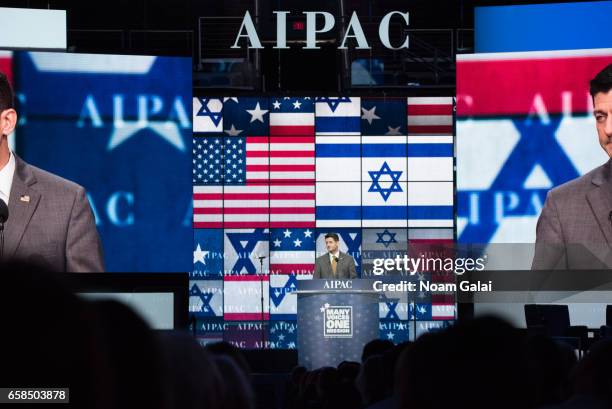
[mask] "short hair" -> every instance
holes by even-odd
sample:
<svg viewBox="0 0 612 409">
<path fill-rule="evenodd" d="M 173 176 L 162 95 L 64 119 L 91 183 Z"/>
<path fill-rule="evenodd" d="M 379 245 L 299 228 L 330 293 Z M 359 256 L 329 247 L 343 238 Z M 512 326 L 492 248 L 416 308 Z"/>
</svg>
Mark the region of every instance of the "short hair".
<svg viewBox="0 0 612 409">
<path fill-rule="evenodd" d="M 329 238 L 333 238 L 335 242 L 336 241 L 339 241 L 339 235 L 336 233 L 330 232 L 325 235 L 325 239 Z"/>
<path fill-rule="evenodd" d="M 595 95 L 600 92 L 607 93 L 612 89 L 612 63 L 611 63 L 598 73 L 590 82 L 590 94 L 593 99 Z"/>
</svg>

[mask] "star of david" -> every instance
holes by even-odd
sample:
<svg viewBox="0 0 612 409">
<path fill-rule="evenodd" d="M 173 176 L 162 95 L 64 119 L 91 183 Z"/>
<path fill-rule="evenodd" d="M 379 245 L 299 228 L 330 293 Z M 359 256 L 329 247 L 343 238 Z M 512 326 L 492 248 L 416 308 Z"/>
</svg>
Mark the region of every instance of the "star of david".
<svg viewBox="0 0 612 409">
<path fill-rule="evenodd" d="M 389 248 L 387 247 L 392 243 L 397 243 L 397 241 L 395 237 L 397 233 L 392 233 L 387 230 L 389 229 L 385 229 L 382 233 L 376 233 L 378 237 L 376 241 L 376 243 L 380 243 L 384 245 L 385 248 Z"/>
<path fill-rule="evenodd" d="M 296 289 L 297 283 L 297 277 L 294 275 L 290 275 L 287 281 L 283 287 L 277 287 L 269 286 L 275 290 L 281 290 L 279 291 L 270 291 L 270 299 L 273 303 L 275 307 L 279 306 L 288 292 Z"/>
<path fill-rule="evenodd" d="M 201 308 L 202 312 L 209 313 L 209 315 L 214 315 L 214 313 L 211 306 L 210 307 L 210 302 L 213 296 L 213 293 L 202 292 L 198 286 L 194 284 L 191 288 L 189 294 L 191 296 L 199 297 L 202 302 L 202 306 Z"/>
<path fill-rule="evenodd" d="M 483 221 L 491 221 L 467 225 L 461 235 L 461 242 L 488 242 L 494 235 L 498 227 L 494 217 L 495 207 L 495 192 L 502 191 L 513 191 L 518 193 L 520 200 L 512 215 L 525 215 L 530 205 L 529 197 L 535 191 L 523 188 L 523 184 L 536 164 L 542 168 L 555 186 L 579 176 L 578 172 L 555 136 L 562 121 L 562 117 L 551 117 L 549 121 L 526 119 L 512 119 L 513 125 L 521 136 L 487 191 L 483 192 L 480 197 L 479 214 L 479 219 Z M 459 191 L 460 213 L 464 212 L 467 197 L 469 193 Z M 542 196 L 546 195 L 544 190 Z"/>
<path fill-rule="evenodd" d="M 399 183 L 399 179 L 403 171 L 392 171 L 385 160 L 379 171 L 368 171 L 369 174 L 372 180 L 372 183 L 367 192 L 379 192 L 385 202 L 387 201 L 392 192 L 403 192 Z M 389 176 L 391 179 L 391 184 L 389 187 L 383 188 L 380 183 L 382 181 L 379 179 L 383 176 Z"/>
<path fill-rule="evenodd" d="M 341 103 L 350 103 L 351 101 L 349 97 L 321 97 L 317 99 L 317 102 L 324 102 L 328 104 L 332 112 L 334 112 Z"/>
<path fill-rule="evenodd" d="M 387 308 L 388 306 L 388 311 L 385 318 L 388 319 L 395 319 L 399 320 L 400 319 L 396 309 L 398 305 L 398 302 L 386 302 Z"/>
<path fill-rule="evenodd" d="M 233 247 L 236 251 L 238 258 L 232 269 L 232 272 L 240 273 L 243 267 L 246 270 L 248 274 L 257 274 L 257 269 L 250 258 L 255 248 L 259 241 L 266 241 L 267 239 L 264 229 L 260 228 L 255 230 L 252 232 L 226 233 L 229 240 Z"/>
<path fill-rule="evenodd" d="M 219 125 L 222 119 L 222 112 L 211 112 L 208 106 L 208 102 L 212 99 L 208 98 L 197 98 L 201 104 L 200 108 L 196 114 L 198 116 L 210 117 L 215 126 Z"/>
</svg>

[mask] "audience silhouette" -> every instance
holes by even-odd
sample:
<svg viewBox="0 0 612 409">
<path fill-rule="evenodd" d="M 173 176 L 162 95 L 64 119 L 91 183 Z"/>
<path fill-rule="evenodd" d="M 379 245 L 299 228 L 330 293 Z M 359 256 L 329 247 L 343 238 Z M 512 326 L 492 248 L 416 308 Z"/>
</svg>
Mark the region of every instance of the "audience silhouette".
<svg viewBox="0 0 612 409">
<path fill-rule="evenodd" d="M 0 362 L 0 386 L 70 387 L 70 406 L 91 408 L 230 409 L 441 409 L 459 408 L 534 409 L 612 408 L 612 338 L 603 338 L 593 344 L 580 360 L 570 345 L 542 334 L 529 334 L 496 317 L 482 317 L 459 322 L 443 330 L 424 334 L 414 341 L 394 345 L 391 341 L 373 340 L 364 346 L 360 362 L 342 362 L 337 367 L 307 368 L 299 366 L 285 375 L 278 399 L 273 399 L 261 388 L 242 351 L 230 343 L 222 342 L 202 346 L 190 333 L 178 331 L 154 331 L 129 307 L 114 301 L 88 301 L 72 293 L 64 279 L 32 264 L 13 262 L 1 266 L 0 319 L 4 326 Z"/>
</svg>

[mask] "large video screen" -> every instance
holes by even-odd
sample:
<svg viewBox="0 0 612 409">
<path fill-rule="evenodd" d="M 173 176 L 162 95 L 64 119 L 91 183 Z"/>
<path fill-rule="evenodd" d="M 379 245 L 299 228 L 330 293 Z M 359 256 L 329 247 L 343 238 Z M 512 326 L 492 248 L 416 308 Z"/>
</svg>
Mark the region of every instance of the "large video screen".
<svg viewBox="0 0 612 409">
<path fill-rule="evenodd" d="M 191 157 L 191 58 L 38 52 L 17 52 L 12 56 L 19 120 L 15 141 L 16 151 L 26 162 L 85 186 L 103 246 L 107 271 L 149 272 L 154 271 L 189 271 L 192 244 L 190 163 Z"/>
<path fill-rule="evenodd" d="M 584 49 L 606 48 L 612 47 L 612 38 L 608 35 L 602 35 L 601 28 L 609 26 L 609 17 L 612 13 L 612 1 L 581 1 L 557 3 L 489 6 L 475 7 L 474 12 L 474 47 L 476 53 L 534 51 Z"/>
<path fill-rule="evenodd" d="M 588 86 L 590 79 L 612 61 L 612 49 L 595 50 L 459 55 L 457 63 L 457 139 L 458 241 L 462 243 L 535 243 L 536 224 L 548 190 L 588 172 L 608 160 L 606 153 L 599 147 Z M 518 269 L 519 260 L 513 266 Z"/>
<path fill-rule="evenodd" d="M 198 317 L 198 332 L 203 343 L 223 339 L 245 348 L 261 347 L 263 341 L 271 348 L 294 348 L 296 341 L 296 287 L 298 281 L 311 279 L 316 257 L 325 253 L 324 234 L 335 231 L 340 237 L 340 250 L 353 256 L 359 277 L 372 277 L 372 259 L 408 253 L 410 246 L 452 242 L 454 237 L 454 154 L 453 99 L 449 97 L 391 98 L 347 97 L 226 97 L 195 96 L 193 100 L 193 157 L 192 161 L 194 252 L 190 289 L 190 311 Z M 422 294 L 419 303 L 380 303 L 380 334 L 382 338 L 400 342 L 454 319 L 454 300 Z"/>
</svg>

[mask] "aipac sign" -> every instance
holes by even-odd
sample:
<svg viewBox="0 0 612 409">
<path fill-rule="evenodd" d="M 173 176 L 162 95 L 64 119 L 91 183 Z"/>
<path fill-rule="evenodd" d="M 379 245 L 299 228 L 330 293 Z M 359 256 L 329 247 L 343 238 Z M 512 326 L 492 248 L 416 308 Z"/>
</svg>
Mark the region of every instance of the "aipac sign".
<svg viewBox="0 0 612 409">
<path fill-rule="evenodd" d="M 320 49 L 317 45 L 317 35 L 329 32 L 335 27 L 335 18 L 333 14 L 323 11 L 305 11 L 306 23 L 305 49 Z M 406 28 L 409 24 L 409 12 L 391 11 L 381 19 L 378 29 L 379 40 L 384 47 L 393 50 L 409 48 L 409 39 L 407 35 L 400 44 L 392 44 L 390 39 L 389 32 L 392 21 L 402 23 Z M 353 12 L 347 26 L 343 30 L 342 40 L 337 49 L 347 49 L 349 41 L 356 43 L 356 49 L 371 49 L 370 45 L 362 27 L 360 20 L 357 14 Z M 241 48 L 238 44 L 242 38 L 248 39 L 248 48 L 260 49 L 264 48 L 261 42 L 251 15 L 246 11 L 234 42 L 230 48 Z M 288 11 L 274 11 L 276 18 L 276 43 L 273 49 L 288 49 L 287 42 L 287 16 L 291 13 Z M 318 20 L 322 20 L 323 26 L 317 29 Z"/>
</svg>

